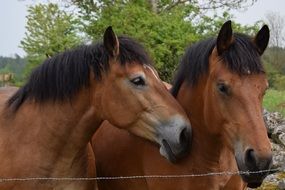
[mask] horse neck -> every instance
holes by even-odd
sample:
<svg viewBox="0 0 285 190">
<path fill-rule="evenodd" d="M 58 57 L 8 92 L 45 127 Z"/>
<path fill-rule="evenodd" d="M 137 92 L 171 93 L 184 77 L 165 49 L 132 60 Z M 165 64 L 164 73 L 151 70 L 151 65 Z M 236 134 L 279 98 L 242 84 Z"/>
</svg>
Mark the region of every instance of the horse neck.
<svg viewBox="0 0 285 190">
<path fill-rule="evenodd" d="M 205 106 L 207 106 L 204 99 L 205 97 L 204 93 L 205 87 L 205 79 L 201 79 L 200 83 L 191 88 L 188 83 L 183 83 L 177 98 L 180 103 L 184 108 L 191 122 L 193 133 L 191 152 L 189 156 L 189 162 L 192 162 L 191 165 L 195 166 L 195 163 L 200 163 L 202 162 L 205 168 L 209 168 L 214 167 L 220 164 L 222 155 L 223 155 L 228 151 L 222 140 L 222 136 L 209 132 L 208 129 L 212 126 L 208 126 L 204 113 Z M 212 124 L 211 122 L 208 123 Z"/>
<path fill-rule="evenodd" d="M 69 136 L 69 143 L 73 143 L 79 146 L 85 145 L 91 138 L 93 134 L 100 125 L 102 121 L 97 112 L 97 108 L 90 106 L 90 94 L 89 90 L 85 89 L 80 91 L 73 100 L 62 103 L 58 103 L 52 104 L 48 103 L 44 103 L 44 105 L 30 105 L 37 107 L 34 114 L 39 118 L 36 122 L 42 130 L 51 133 L 52 136 L 56 136 L 60 138 L 65 138 Z"/>
<path fill-rule="evenodd" d="M 48 175 L 61 175 L 61 173 L 51 174 L 54 170 L 55 172 L 68 171 L 73 166 L 72 168 L 76 168 L 74 163 L 79 161 L 84 167 L 87 156 L 87 146 L 93 135 L 102 122 L 101 118 L 97 114 L 98 110 L 90 104 L 91 95 L 90 90 L 85 89 L 80 91 L 72 100 L 60 103 L 47 102 L 41 103 L 37 103 L 33 101 L 26 101 L 13 116 L 9 116 L 3 124 L 6 128 L 1 127 L 1 132 L 3 131 L 4 136 L 13 136 L 11 144 L 10 151 L 16 151 L 16 154 L 21 156 L 22 151 L 24 155 L 28 153 L 31 157 L 25 161 L 28 166 L 32 160 L 41 160 L 41 162 L 34 164 L 47 165 L 40 168 L 47 168 Z"/>
</svg>

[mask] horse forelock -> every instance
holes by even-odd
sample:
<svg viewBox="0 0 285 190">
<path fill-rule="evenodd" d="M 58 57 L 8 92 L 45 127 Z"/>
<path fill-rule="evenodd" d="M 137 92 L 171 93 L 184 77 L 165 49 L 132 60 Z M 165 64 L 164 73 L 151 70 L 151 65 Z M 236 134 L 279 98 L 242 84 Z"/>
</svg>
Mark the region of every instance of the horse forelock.
<svg viewBox="0 0 285 190">
<path fill-rule="evenodd" d="M 224 52 L 221 56 L 224 61 L 224 63 L 230 71 L 231 71 L 240 75 L 256 74 L 263 73 L 265 72 L 264 68 L 261 62 L 261 58 L 259 53 L 258 50 L 254 44 L 252 39 L 248 36 L 241 34 L 236 34 L 234 35 L 235 39 L 235 42 L 230 46 L 229 50 Z"/>
<path fill-rule="evenodd" d="M 191 86 L 195 86 L 204 74 L 208 74 L 209 68 L 209 59 L 215 47 L 216 43 L 216 38 L 209 38 L 209 39 L 202 41 L 196 43 L 188 48 L 182 58 L 176 75 L 174 78 L 172 93 L 175 96 L 177 96 L 179 89 L 184 81 Z M 234 41 L 231 45 L 228 50 L 224 51 L 222 55 L 220 55 L 220 60 L 230 71 L 239 75 L 246 75 L 253 74 L 266 73 L 262 64 L 260 56 L 256 47 L 253 43 L 253 41 L 250 37 L 243 34 L 234 34 Z"/>
</svg>

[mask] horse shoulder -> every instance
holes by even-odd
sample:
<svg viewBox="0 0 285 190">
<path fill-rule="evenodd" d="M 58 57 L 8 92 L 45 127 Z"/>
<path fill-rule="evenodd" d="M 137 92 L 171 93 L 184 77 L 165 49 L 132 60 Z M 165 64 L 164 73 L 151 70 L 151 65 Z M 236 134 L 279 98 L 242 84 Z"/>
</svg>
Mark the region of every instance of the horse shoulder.
<svg viewBox="0 0 285 190">
<path fill-rule="evenodd" d="M 231 177 L 223 189 L 224 190 L 246 190 L 247 188 L 247 184 L 243 182 L 240 176 L 238 175 L 235 175 L 231 176 Z"/>
</svg>

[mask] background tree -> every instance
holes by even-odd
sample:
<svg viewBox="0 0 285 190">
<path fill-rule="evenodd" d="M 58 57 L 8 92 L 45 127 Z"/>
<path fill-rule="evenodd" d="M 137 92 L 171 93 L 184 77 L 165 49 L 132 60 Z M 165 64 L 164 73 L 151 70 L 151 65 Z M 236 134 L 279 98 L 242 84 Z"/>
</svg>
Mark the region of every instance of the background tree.
<svg viewBox="0 0 285 190">
<path fill-rule="evenodd" d="M 57 5 L 53 4 L 44 5 L 42 4 L 30 7 L 27 26 L 28 32 L 21 45 L 28 54 L 29 65 L 27 70 L 42 61 L 45 55 L 52 55 L 65 49 L 73 46 L 74 41 L 76 45 L 78 41 L 72 38 L 77 38 L 76 33 L 75 26 L 81 28 L 81 33 L 85 34 L 93 41 L 97 41 L 102 38 L 102 34 L 107 26 L 112 25 L 116 33 L 130 36 L 141 42 L 148 50 L 154 60 L 155 65 L 158 70 L 163 80 L 170 81 L 179 62 L 179 60 L 186 47 L 199 40 L 211 36 L 216 35 L 222 24 L 227 20 L 233 17 L 226 12 L 222 15 L 215 15 L 211 18 L 204 14 L 209 10 L 223 9 L 224 10 L 246 8 L 258 0 L 210 0 L 206 2 L 202 0 L 102 0 L 65 0 L 67 9 L 77 11 L 68 13 L 59 9 Z M 235 31 L 249 33 L 254 33 L 256 26 L 249 27 L 234 23 Z M 77 14 L 78 20 L 71 16 Z M 58 24 L 58 19 L 65 24 Z M 69 31 L 69 37 L 65 31 Z"/>
<path fill-rule="evenodd" d="M 59 8 L 57 4 L 50 3 L 46 4 L 41 4 L 33 5 L 28 8 L 28 13 L 27 20 L 25 37 L 21 42 L 21 46 L 27 54 L 28 64 L 26 70 L 27 73 L 34 67 L 43 61 L 47 56 L 51 56 L 58 53 L 70 48 L 74 47 L 80 43 L 80 39 L 76 25 L 78 22 L 73 15 L 64 11 Z"/>
<path fill-rule="evenodd" d="M 271 30 L 270 34 L 270 44 L 272 55 L 273 65 L 279 70 L 279 68 L 282 72 L 284 69 L 284 75 L 285 73 L 285 66 L 284 64 L 285 60 L 283 59 L 282 58 L 282 47 L 284 46 L 285 38 L 285 33 L 284 29 L 285 25 L 285 19 L 279 14 L 275 12 L 268 12 L 266 15 L 266 20 L 268 23 Z"/>
<path fill-rule="evenodd" d="M 285 90 L 285 51 L 284 47 L 285 39 L 285 33 L 284 29 L 285 25 L 285 19 L 279 14 L 275 12 L 268 12 L 266 15 L 266 23 L 268 23 L 270 30 L 270 42 L 268 50 L 265 52 L 264 59 L 265 64 L 267 72 L 269 75 L 269 80 L 271 87 L 272 87 L 279 90 Z"/>
<path fill-rule="evenodd" d="M 206 0 L 208 1 L 202 0 L 147 0 L 145 1 L 141 0 L 139 1 L 144 2 L 148 4 L 148 6 L 152 11 L 153 12 L 158 13 L 167 12 L 173 8 L 177 7 L 178 6 L 190 6 L 195 7 L 200 11 L 205 10 L 205 11 L 217 9 L 221 8 L 225 10 L 238 9 L 246 8 L 252 6 L 258 0 Z M 103 8 L 107 6 L 110 6 L 114 4 L 121 3 L 126 4 L 131 3 L 138 0 L 65 0 L 66 2 L 70 4 L 75 5 L 85 12 L 85 14 L 89 14 L 91 15 L 93 13 L 98 12 Z"/>
<path fill-rule="evenodd" d="M 268 12 L 266 15 L 266 20 L 271 30 L 270 35 L 270 45 L 273 46 L 278 47 L 282 47 L 284 44 L 285 39 L 284 34 L 285 20 L 279 13 L 273 12 Z"/>
<path fill-rule="evenodd" d="M 209 1 L 209 4 L 203 4 L 203 1 L 163 0 L 109 0 L 71 0 L 68 2 L 78 8 L 82 27 L 84 32 L 94 41 L 101 39 L 104 31 L 107 26 L 112 25 L 115 31 L 119 34 L 131 36 L 142 42 L 149 51 L 154 60 L 156 66 L 163 80 L 170 81 L 177 66 L 180 58 L 187 46 L 203 38 L 216 34 L 223 22 L 231 18 L 231 15 L 225 13 L 224 15 L 215 15 L 214 19 L 208 17 L 204 14 L 206 10 L 224 7 L 225 9 L 234 8 L 239 8 L 248 6 L 248 2 L 253 3 L 256 1 L 241 0 L 217 1 Z M 237 25 L 238 31 L 245 30 L 245 26 Z"/>
</svg>

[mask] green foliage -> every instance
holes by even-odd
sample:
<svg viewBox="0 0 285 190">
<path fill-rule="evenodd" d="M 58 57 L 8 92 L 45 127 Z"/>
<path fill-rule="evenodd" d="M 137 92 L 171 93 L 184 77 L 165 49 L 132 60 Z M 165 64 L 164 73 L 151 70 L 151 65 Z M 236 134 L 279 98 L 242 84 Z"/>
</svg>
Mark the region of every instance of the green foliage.
<svg viewBox="0 0 285 190">
<path fill-rule="evenodd" d="M 274 84 L 275 89 L 280 90 L 285 90 L 285 75 L 277 75 L 275 79 Z"/>
<path fill-rule="evenodd" d="M 97 3 L 91 4 L 88 1 L 76 2 L 80 9 L 82 23 L 84 25 L 85 31 L 92 39 L 94 41 L 101 39 L 106 27 L 111 25 L 117 34 L 121 34 L 130 36 L 142 42 L 154 60 L 155 65 L 158 70 L 160 75 L 163 80 L 170 81 L 179 62 L 180 57 L 184 52 L 186 47 L 199 40 L 211 36 L 216 36 L 222 24 L 232 17 L 226 13 L 221 17 L 215 15 L 215 19 L 205 16 L 200 17 L 201 13 L 198 7 L 188 4 L 177 4 L 169 9 L 161 7 L 169 7 L 172 1 L 158 1 L 158 12 L 154 12 L 148 1 L 137 0 L 131 1 L 122 1 L 124 0 L 110 1 L 102 0 Z M 244 27 L 236 23 L 235 25 L 239 32 L 257 31 L 255 27 Z M 91 17 L 91 12 L 94 16 Z"/>
<path fill-rule="evenodd" d="M 184 51 L 185 47 L 190 43 L 198 40 L 200 35 L 195 33 L 194 29 L 190 22 L 184 20 L 186 9 L 174 9 L 170 12 L 166 13 L 157 14 L 151 11 L 146 1 L 134 1 L 131 3 L 119 3 L 104 7 L 98 16 L 99 18 L 91 20 L 90 24 L 86 28 L 86 33 L 95 41 L 102 38 L 104 31 L 107 26 L 111 25 L 117 34 L 123 34 L 134 38 L 143 43 L 146 48 L 149 52 L 154 60 L 156 66 L 160 72 L 160 76 L 165 80 L 169 81 L 173 72 L 177 65 L 180 56 Z"/>
<path fill-rule="evenodd" d="M 285 50 L 284 48 L 274 47 L 269 47 L 265 53 L 264 58 L 265 63 L 272 66 L 273 68 L 281 74 L 284 74 L 285 76 Z"/>
<path fill-rule="evenodd" d="M 263 61 L 267 72 L 269 83 L 271 87 L 277 90 L 285 90 L 285 48 L 269 47 L 266 51 L 263 57 Z"/>
<path fill-rule="evenodd" d="M 198 33 L 202 34 L 204 38 L 206 37 L 210 37 L 217 36 L 218 33 L 222 25 L 228 20 L 232 20 L 232 27 L 234 32 L 237 33 L 241 33 L 246 34 L 251 36 L 255 36 L 258 31 L 261 27 L 262 23 L 261 21 L 257 21 L 255 24 L 251 25 L 242 25 L 234 21 L 234 19 L 232 15 L 227 12 L 225 12 L 220 16 L 216 14 L 210 17 L 208 16 L 202 16 L 200 20 L 199 18 L 199 23 L 196 27 Z"/>
<path fill-rule="evenodd" d="M 47 56 L 51 56 L 58 53 L 70 48 L 74 47 L 80 43 L 80 39 L 78 35 L 78 31 L 76 27 L 75 27 L 78 22 L 73 16 L 74 15 L 69 14 L 64 11 L 59 9 L 58 5 L 50 3 L 48 4 L 39 4 L 32 6 L 28 7 L 28 12 L 26 29 L 27 31 L 24 38 L 21 42 L 21 46 L 27 54 L 29 64 L 28 65 L 26 71 L 29 73 L 31 69 L 43 61 Z"/>
<path fill-rule="evenodd" d="M 29 71 L 43 60 L 47 53 L 49 56 L 78 44 L 79 39 L 76 33 L 79 27 L 81 33 L 87 34 L 94 42 L 101 39 L 106 28 L 111 25 L 117 34 L 130 36 L 136 39 L 144 45 L 152 57 L 162 79 L 169 82 L 171 80 L 180 58 L 185 51 L 186 47 L 197 41 L 210 36 L 216 36 L 220 28 L 225 21 L 233 17 L 226 12 L 222 16 L 215 15 L 212 17 L 205 16 L 205 10 L 222 7 L 226 10 L 232 8 L 238 8 L 250 5 L 248 2 L 254 3 L 256 0 L 230 0 L 225 3 L 218 1 L 211 1 L 207 4 L 202 4 L 198 1 L 194 1 L 190 4 L 185 1 L 155 0 L 88 0 L 68 0 L 77 7 L 78 15 L 80 19 L 76 20 L 73 16 L 59 9 L 57 5 L 53 4 L 49 4 L 45 5 L 41 4 L 30 7 L 29 11 L 26 36 L 22 42 L 22 46 L 28 54 L 29 63 L 26 70 Z M 237 23 L 233 23 L 235 31 L 252 34 L 257 31 L 257 24 L 254 26 L 243 26 Z"/>
<path fill-rule="evenodd" d="M 263 100 L 263 106 L 270 111 L 277 111 L 281 113 L 282 113 L 283 116 L 285 116 L 285 91 L 279 91 L 272 89 L 268 90 L 267 90 L 266 94 Z"/>
</svg>

